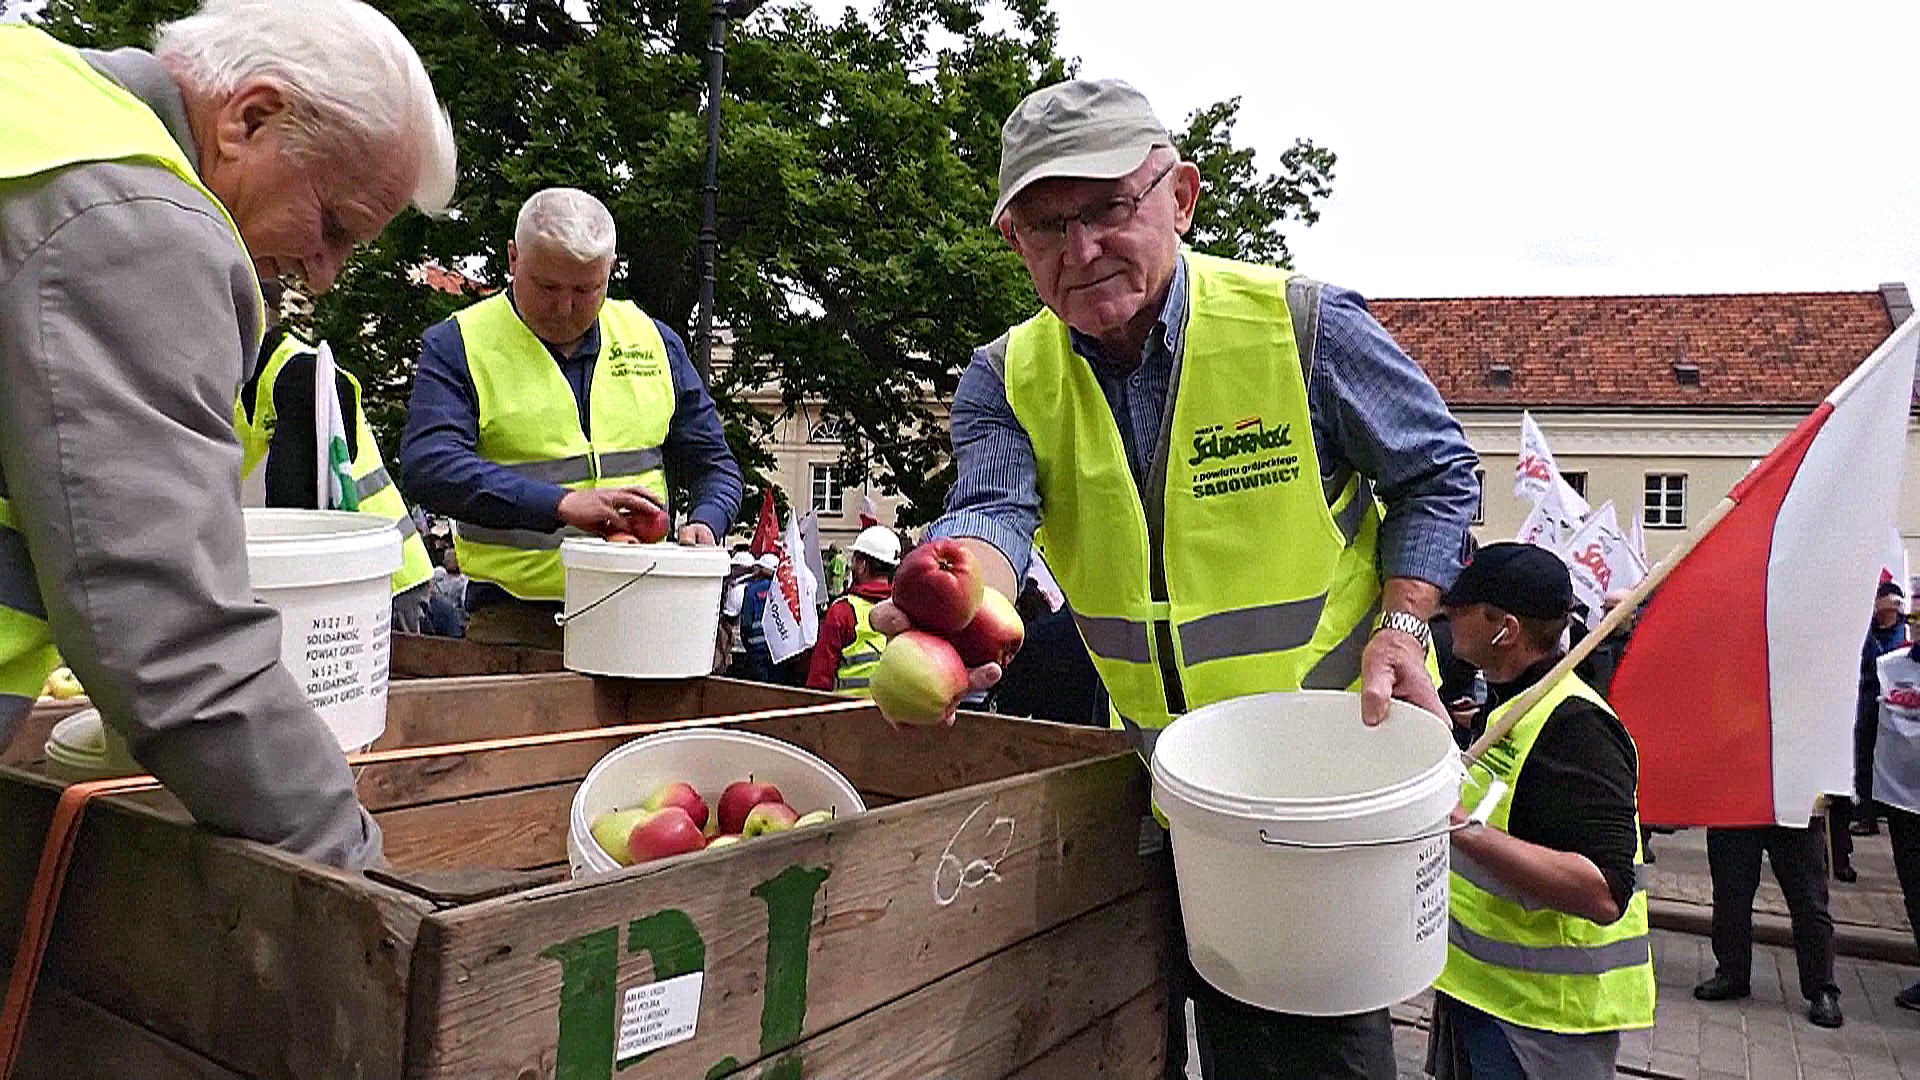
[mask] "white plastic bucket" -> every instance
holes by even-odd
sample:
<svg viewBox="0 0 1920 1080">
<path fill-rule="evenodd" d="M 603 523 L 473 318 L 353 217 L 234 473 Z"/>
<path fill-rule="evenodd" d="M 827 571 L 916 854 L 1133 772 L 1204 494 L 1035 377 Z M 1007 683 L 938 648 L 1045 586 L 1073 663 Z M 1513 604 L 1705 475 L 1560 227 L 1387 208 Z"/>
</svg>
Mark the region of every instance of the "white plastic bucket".
<svg viewBox="0 0 1920 1080">
<path fill-rule="evenodd" d="M 48 774 L 64 782 L 75 783 L 138 774 L 143 771 L 131 756 L 118 732 L 105 726 L 98 709 L 86 709 L 61 719 L 53 727 L 44 749 Z"/>
<path fill-rule="evenodd" d="M 390 652 L 391 575 L 402 566 L 401 536 L 395 523 L 371 515 L 345 511 L 246 508 L 248 566 L 256 598 L 278 609 L 282 618 L 282 661 L 344 749 L 355 750 L 371 743 L 385 731 Z"/>
<path fill-rule="evenodd" d="M 282 618 L 282 660 L 345 751 L 363 748 L 385 732 L 390 644 L 391 574 L 401 568 L 401 537 L 394 523 L 357 512 L 248 508 L 244 509 L 249 571 L 256 599 L 278 609 Z M 97 709 L 88 709 L 59 721 L 44 748 L 50 775 L 72 782 L 140 773 L 118 732 L 105 727 Z"/>
<path fill-rule="evenodd" d="M 1327 1017 L 1377 1009 L 1406 999 L 1430 986 L 1446 958 L 1449 843 L 1443 829 L 1457 801 L 1463 769 L 1457 747 L 1443 722 L 1414 706 L 1395 701 L 1385 723 L 1370 729 L 1361 723 L 1358 695 L 1340 692 L 1261 693 L 1209 705 L 1175 720 L 1157 740 L 1151 767 L 1155 800 L 1168 820 L 1190 959 L 1207 982 L 1236 999 L 1274 1011 Z M 1309 849 L 1285 844 L 1342 845 Z"/>
<path fill-rule="evenodd" d="M 559 552 L 565 572 L 564 665 L 583 673 L 642 678 L 679 678 L 706 675 L 712 671 L 723 582 L 729 569 L 729 557 L 723 549 L 662 543 L 641 545 L 610 543 L 597 537 L 564 539 Z"/>
<path fill-rule="evenodd" d="M 747 779 L 774 785 L 792 808 L 802 814 L 829 808 L 840 818 L 867 809 L 853 785 L 833 766 L 802 749 L 773 738 L 749 732 L 700 730 L 648 735 L 610 751 L 585 777 L 572 802 L 567 844 L 573 877 L 619 869 L 619 865 L 590 835 L 591 822 L 604 812 L 636 806 L 659 788 L 678 781 L 693 785 L 716 815 L 721 794 L 728 784 Z"/>
</svg>

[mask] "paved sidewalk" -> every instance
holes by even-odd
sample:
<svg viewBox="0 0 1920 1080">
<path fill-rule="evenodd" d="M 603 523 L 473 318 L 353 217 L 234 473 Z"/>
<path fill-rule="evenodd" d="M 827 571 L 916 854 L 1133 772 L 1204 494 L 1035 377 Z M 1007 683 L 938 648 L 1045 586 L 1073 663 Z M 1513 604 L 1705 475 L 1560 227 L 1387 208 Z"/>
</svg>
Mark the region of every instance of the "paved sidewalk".
<svg viewBox="0 0 1920 1080">
<path fill-rule="evenodd" d="M 1658 999 L 1655 1029 L 1628 1035 L 1623 1042 L 1620 1075 L 1688 1080 L 1920 1080 L 1920 1014 L 1895 1008 L 1892 996 L 1920 973 L 1889 963 L 1841 958 L 1835 966 L 1847 1023 L 1838 1030 L 1816 1028 L 1807 1022 L 1790 949 L 1756 946 L 1753 971 L 1753 998 L 1731 1003 L 1702 1003 L 1692 998 L 1691 988 L 1714 971 L 1711 951 L 1704 937 L 1658 930 L 1654 934 Z M 1394 1010 L 1400 1076 L 1409 1080 L 1422 1077 L 1430 996 L 1424 996 Z"/>
<path fill-rule="evenodd" d="M 1884 832 L 1876 837 L 1856 837 L 1853 862 L 1860 878 L 1853 885 L 1829 880 L 1830 907 L 1841 951 L 1884 959 L 1920 959 L 1910 934 L 1888 840 Z M 1711 913 L 1712 891 L 1705 851 L 1705 829 L 1693 829 L 1670 835 L 1655 835 L 1652 842 L 1658 861 L 1648 868 L 1650 898 L 1656 903 L 1656 922 L 1660 915 L 1690 916 L 1703 932 Z M 1758 926 L 1763 932 L 1768 924 L 1783 932 L 1788 912 L 1782 895 L 1767 866 L 1754 903 Z"/>
</svg>

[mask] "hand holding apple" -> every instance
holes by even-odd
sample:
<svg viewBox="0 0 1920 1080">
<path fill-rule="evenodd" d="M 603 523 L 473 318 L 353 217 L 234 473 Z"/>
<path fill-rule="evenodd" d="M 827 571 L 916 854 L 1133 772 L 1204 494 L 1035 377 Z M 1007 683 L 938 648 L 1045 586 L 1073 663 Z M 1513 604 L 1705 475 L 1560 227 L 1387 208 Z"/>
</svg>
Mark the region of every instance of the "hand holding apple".
<svg viewBox="0 0 1920 1080">
<path fill-rule="evenodd" d="M 972 620 L 980 606 L 985 584 L 971 551 L 954 539 L 942 537 L 922 544 L 911 551 L 902 561 L 893 579 L 892 602 L 920 629 L 944 635 L 960 631 Z"/>
</svg>

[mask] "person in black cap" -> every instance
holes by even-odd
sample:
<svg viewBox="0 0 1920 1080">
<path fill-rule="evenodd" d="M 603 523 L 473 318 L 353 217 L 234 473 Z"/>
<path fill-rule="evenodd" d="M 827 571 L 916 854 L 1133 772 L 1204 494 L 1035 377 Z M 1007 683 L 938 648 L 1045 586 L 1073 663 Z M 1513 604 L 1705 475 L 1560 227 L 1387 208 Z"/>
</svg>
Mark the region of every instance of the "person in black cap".
<svg viewBox="0 0 1920 1080">
<path fill-rule="evenodd" d="M 1453 814 L 1448 960 L 1437 986 L 1427 1069 L 1441 1080 L 1501 1080 L 1526 1076 L 1600 1080 L 1613 1077 L 1623 1030 L 1652 1027 L 1655 997 L 1645 890 L 1638 887 L 1637 758 L 1631 736 L 1599 694 L 1571 672 L 1555 682 L 1483 756 L 1463 787 L 1463 803 Z M 1558 663 L 1573 598 L 1569 573 L 1557 555 L 1530 544 L 1503 543 L 1483 546 L 1444 597 L 1455 654 L 1484 671 L 1489 699 L 1471 722 L 1476 739 Z M 1493 787 L 1492 777 L 1505 785 L 1480 824 L 1468 818 Z"/>
</svg>

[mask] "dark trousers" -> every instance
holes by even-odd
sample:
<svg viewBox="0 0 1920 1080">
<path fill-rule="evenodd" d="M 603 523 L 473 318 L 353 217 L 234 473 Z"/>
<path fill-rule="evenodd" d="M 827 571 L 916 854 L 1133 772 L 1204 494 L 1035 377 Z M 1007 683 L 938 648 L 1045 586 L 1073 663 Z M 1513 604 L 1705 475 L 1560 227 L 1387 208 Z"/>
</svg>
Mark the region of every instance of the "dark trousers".
<svg viewBox="0 0 1920 1080">
<path fill-rule="evenodd" d="M 1878 724 L 1878 706 L 1871 709 L 1857 709 L 1854 730 L 1854 762 L 1855 812 L 1859 820 L 1870 821 L 1876 814 L 1872 791 L 1873 760 L 1877 742 Z"/>
<path fill-rule="evenodd" d="M 1854 842 L 1850 827 L 1856 817 L 1854 799 L 1846 796 L 1828 795 L 1826 799 L 1827 807 L 1824 817 L 1832 863 L 1835 869 L 1850 868 Z"/>
<path fill-rule="evenodd" d="M 1909 924 L 1915 934 L 1916 944 L 1920 944 L 1920 814 L 1886 805 L 1889 834 L 1897 876 L 1901 887 Z"/>
<path fill-rule="evenodd" d="M 1167 982 L 1170 994 L 1165 1077 L 1169 1080 L 1185 1080 L 1187 1053 L 1185 1003 L 1190 998 L 1194 1005 L 1201 1073 L 1204 1080 L 1393 1080 L 1396 1074 L 1390 1015 L 1387 1008 L 1349 1016 L 1313 1017 L 1273 1012 L 1240 1002 L 1210 986 L 1190 965 L 1176 891 L 1170 914 Z M 1171 888 L 1173 866 L 1170 849 L 1162 855 L 1164 878 Z"/>
<path fill-rule="evenodd" d="M 1766 854 L 1789 907 L 1801 993 L 1808 999 L 1836 987 L 1834 980 L 1834 930 L 1830 915 L 1823 838 L 1815 828 L 1762 827 L 1708 828 L 1707 845 L 1713 892 L 1712 943 L 1719 973 L 1743 985 L 1750 982 L 1752 951 L 1752 905 L 1759 883 L 1762 852 Z"/>
</svg>

